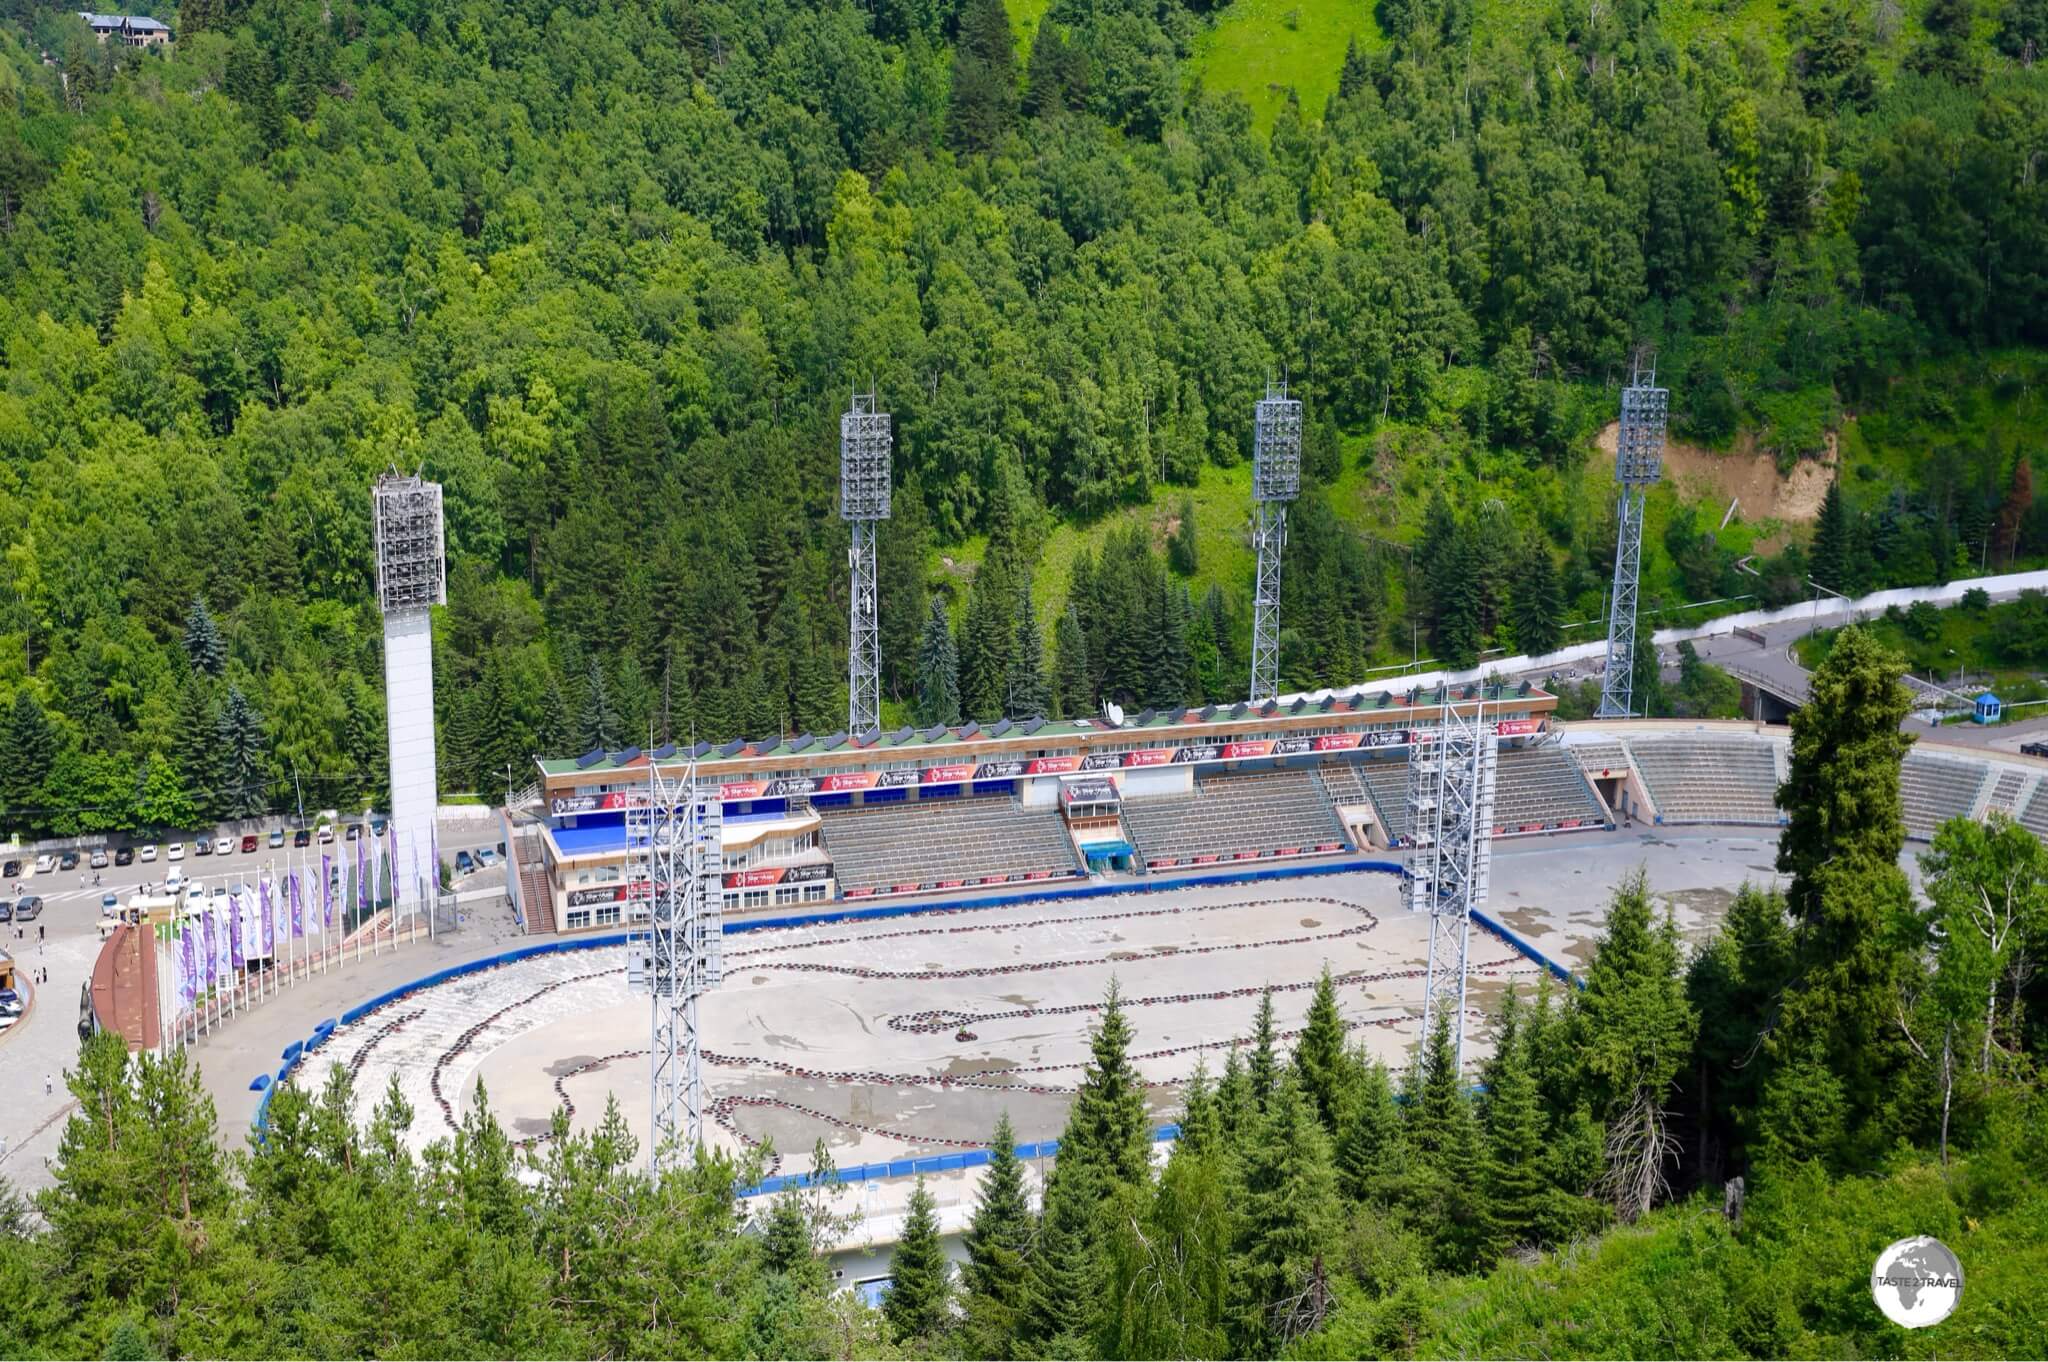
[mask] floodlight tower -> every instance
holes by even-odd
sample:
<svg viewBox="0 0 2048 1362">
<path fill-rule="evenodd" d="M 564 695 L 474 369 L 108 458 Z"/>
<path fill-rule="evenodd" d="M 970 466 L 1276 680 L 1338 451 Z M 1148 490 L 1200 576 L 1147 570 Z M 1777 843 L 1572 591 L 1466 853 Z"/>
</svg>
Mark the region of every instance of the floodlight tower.
<svg viewBox="0 0 2048 1362">
<path fill-rule="evenodd" d="M 859 735 L 879 727 L 879 675 L 880 655 L 877 612 L 875 525 L 891 516 L 891 415 L 878 410 L 872 389 L 868 395 L 853 394 L 849 410 L 841 418 L 841 517 L 849 523 L 852 537 L 850 550 L 849 733 Z"/>
<path fill-rule="evenodd" d="M 628 896 L 649 899 L 648 927 L 628 942 L 629 986 L 651 995 L 650 1056 L 651 1102 L 648 1170 L 656 1177 L 668 1166 L 687 1167 L 704 1138 L 703 1085 L 698 1000 L 722 979 L 722 808 L 716 788 L 699 785 L 694 760 L 679 777 L 664 775 L 659 760 L 650 760 L 648 788 L 627 807 Z"/>
<path fill-rule="evenodd" d="M 434 856 L 437 791 L 430 607 L 446 603 L 442 494 L 440 485 L 394 472 L 380 477 L 373 487 L 373 511 L 379 602 L 383 616 L 393 860 L 391 908 L 394 926 L 402 911 L 417 912 L 426 900 L 426 875 L 402 873 L 397 863 L 397 848 L 410 849 L 416 870 L 421 858 Z"/>
<path fill-rule="evenodd" d="M 1276 386 L 1269 381 L 1265 397 L 1256 404 L 1253 491 L 1255 507 L 1254 542 L 1257 558 L 1252 645 L 1252 665 L 1249 700 L 1256 703 L 1278 696 L 1280 582 L 1287 506 L 1299 493 L 1302 431 L 1302 402 L 1287 397 L 1285 382 Z"/>
<path fill-rule="evenodd" d="M 1488 893 L 1498 746 L 1495 723 L 1485 717 L 1486 688 L 1480 685 L 1467 712 L 1460 713 L 1454 696 L 1446 689 L 1437 726 L 1414 730 L 1410 752 L 1409 803 L 1411 844 L 1408 885 L 1411 909 L 1430 915 L 1430 933 L 1422 1038 L 1426 1047 L 1440 1015 L 1451 1018 L 1455 1065 L 1462 1073 L 1469 936 L 1472 911 L 1483 905 Z"/>
<path fill-rule="evenodd" d="M 1598 718 L 1625 718 L 1631 714 L 1642 528 L 1646 488 L 1658 480 L 1668 409 L 1668 391 L 1655 386 L 1654 362 L 1638 356 L 1630 386 L 1623 390 L 1617 440 L 1616 475 L 1619 487 L 1617 548 L 1611 596 L 1605 671 Z"/>
</svg>

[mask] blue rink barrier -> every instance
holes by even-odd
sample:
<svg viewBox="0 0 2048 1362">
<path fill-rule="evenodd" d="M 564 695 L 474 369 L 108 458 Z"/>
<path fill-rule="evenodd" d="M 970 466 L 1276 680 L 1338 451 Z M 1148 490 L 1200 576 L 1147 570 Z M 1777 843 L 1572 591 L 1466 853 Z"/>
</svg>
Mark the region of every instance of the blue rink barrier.
<svg viewBox="0 0 2048 1362">
<path fill-rule="evenodd" d="M 1071 901 L 1171 890 L 1306 878 L 1358 872 L 1403 874 L 1400 862 L 1364 858 L 1145 880 L 1136 884 L 1070 887 L 939 902 L 925 901 L 837 909 L 790 916 L 723 922 L 724 935 L 859 921 L 885 920 L 932 913 L 954 913 L 1052 901 Z M 448 967 L 385 991 L 316 1026 L 311 1037 L 287 1047 L 285 1060 L 261 1092 L 252 1125 L 259 1140 L 266 1136 L 269 1102 L 295 1069 L 308 1061 L 338 1027 L 353 1023 L 416 992 L 496 968 L 547 955 L 625 945 L 630 934 L 624 931 L 530 945 Z M 976 1166 L 987 1161 L 987 1149 L 865 1166 L 842 1171 L 838 1181 L 863 1181 L 882 1176 L 904 1176 Z M 1563 982 L 1575 982 L 1570 973 L 1517 933 L 1482 912 L 1472 916 Z M 1017 1146 L 1020 1157 L 1051 1157 L 1057 1148 L 1057 1140 Z M 768 1179 L 755 1188 L 741 1190 L 743 1196 L 778 1190 L 797 1174 Z M 979 1163 L 960 1163 L 942 1169 L 933 1161 L 966 1156 L 979 1153 Z M 1154 1139 L 1171 1139 L 1178 1126 L 1161 1126 Z M 902 1173 L 876 1173 L 871 1170 L 902 1166 Z"/>
</svg>

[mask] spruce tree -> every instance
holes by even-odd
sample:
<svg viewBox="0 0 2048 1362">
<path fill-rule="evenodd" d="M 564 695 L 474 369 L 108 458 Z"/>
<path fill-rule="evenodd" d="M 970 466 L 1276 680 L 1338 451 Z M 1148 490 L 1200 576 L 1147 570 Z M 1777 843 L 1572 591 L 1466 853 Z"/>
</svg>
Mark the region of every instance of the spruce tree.
<svg viewBox="0 0 2048 1362">
<path fill-rule="evenodd" d="M 184 640 L 184 644 L 190 665 L 195 672 L 217 678 L 223 674 L 227 659 L 225 643 L 203 597 L 195 595 L 188 610 Z"/>
<path fill-rule="evenodd" d="M 1340 1100 L 1346 1083 L 1348 1058 L 1344 1046 L 1345 1029 L 1338 1009 L 1335 984 L 1326 962 L 1317 982 L 1303 1028 L 1296 1041 L 1293 1062 L 1301 1086 L 1325 1128 L 1335 1133 Z"/>
<path fill-rule="evenodd" d="M 621 736 L 620 721 L 611 699 L 606 677 L 594 654 L 587 663 L 582 704 L 577 723 L 576 742 L 579 751 L 603 750 L 610 751 L 618 745 Z"/>
<path fill-rule="evenodd" d="M 1911 697 L 1899 680 L 1904 664 L 1863 630 L 1851 625 L 1837 636 L 1833 650 L 1812 675 L 1809 702 L 1793 713 L 1790 773 L 1777 797 L 1789 820 L 1780 840 L 1778 868 L 1791 876 L 1786 899 L 1795 924 L 1795 979 L 1787 989 L 1769 1048 L 1777 1062 L 1807 1067 L 1803 1085 L 1812 1087 L 1816 1065 L 1839 1082 L 1845 1132 L 1883 1137 L 1868 1124 L 1888 1097 L 1904 1057 L 1904 1041 L 1894 1022 L 1901 982 L 1914 965 L 1916 938 L 1911 890 L 1897 861 L 1904 835 L 1900 785 L 1901 762 L 1911 739 L 1899 731 Z M 1778 1108 L 1796 1113 L 1803 1105 L 1787 1095 Z M 1829 1101 L 1804 1104 L 1821 1111 Z"/>
<path fill-rule="evenodd" d="M 897 1342 L 935 1338 L 947 1323 L 952 1292 L 951 1271 L 940 1237 L 934 1200 L 921 1175 L 913 1187 L 905 1223 L 892 1260 L 892 1281 L 882 1307 Z"/>
<path fill-rule="evenodd" d="M 1241 1142 L 1249 1138 L 1258 1116 L 1258 1105 L 1253 1095 L 1248 1070 L 1240 1050 L 1234 1042 L 1228 1053 L 1218 1084 L 1215 1101 L 1218 1129 L 1225 1146 L 1234 1151 L 1240 1147 Z"/>
<path fill-rule="evenodd" d="M 1276 1052 L 1277 1044 L 1272 990 L 1270 986 L 1262 990 L 1259 1006 L 1255 1014 L 1251 1050 L 1246 1063 L 1247 1088 L 1252 1102 L 1261 1114 L 1267 1110 L 1277 1083 L 1279 1065 Z"/>
<path fill-rule="evenodd" d="M 569 745 L 572 737 L 568 703 L 563 693 L 559 675 L 550 667 L 543 693 L 539 725 L 536 737 L 542 753 L 559 753 Z"/>
<path fill-rule="evenodd" d="M 999 144 L 1014 121 L 1017 104 L 1015 38 L 1003 0 L 968 0 L 961 11 L 953 65 L 949 139 L 955 150 L 966 153 L 989 152 Z"/>
<path fill-rule="evenodd" d="M 1209 1078 L 1205 1059 L 1198 1058 L 1196 1066 L 1183 1091 L 1183 1103 L 1175 1146 L 1177 1150 L 1184 1147 L 1195 1153 L 1206 1153 L 1222 1147 L 1221 1118 L 1216 1091 Z"/>
<path fill-rule="evenodd" d="M 14 827 L 40 827 L 41 790 L 55 763 L 58 749 L 57 733 L 28 684 L 18 684 L 0 751 L 0 802 Z"/>
<path fill-rule="evenodd" d="M 1239 1356 L 1269 1356 L 1320 1324 L 1330 1302 L 1317 1299 L 1320 1285 L 1317 1278 L 1337 1215 L 1336 1188 L 1328 1140 L 1311 1104 L 1291 1073 L 1279 1079 L 1261 1136 L 1245 1151 L 1241 1205 L 1230 1286 L 1230 1324 L 1233 1349 Z"/>
<path fill-rule="evenodd" d="M 1018 596 L 1013 656 L 1009 676 L 1007 713 L 1013 719 L 1049 717 L 1052 707 L 1045 668 L 1042 642 L 1028 581 Z"/>
<path fill-rule="evenodd" d="M 763 1269 L 769 1273 L 786 1275 L 807 1286 L 819 1281 L 808 1212 L 800 1196 L 795 1191 L 784 1191 L 771 1200 L 761 1239 L 761 1261 Z"/>
<path fill-rule="evenodd" d="M 970 588 L 958 645 L 960 702 L 963 715 L 986 725 L 1003 717 L 1014 648 L 1015 629 L 1014 598 L 1009 575 L 993 556 L 985 559 Z"/>
<path fill-rule="evenodd" d="M 1850 522 L 1838 480 L 1830 483 L 1816 522 L 1809 555 L 1810 571 L 1813 580 L 1830 589 L 1848 595 L 1854 595 L 1848 573 L 1852 551 Z"/>
<path fill-rule="evenodd" d="M 1544 1115 L 1524 1040 L 1510 1032 L 1499 1044 L 1489 1069 L 1486 1120 L 1492 1223 L 1505 1245 L 1536 1244 L 1545 1238 L 1551 1194 L 1545 1144 Z M 1503 1004 L 1504 1014 L 1512 1007 L 1512 990 Z"/>
<path fill-rule="evenodd" d="M 1052 690 L 1054 717 L 1066 718 L 1091 716 L 1095 709 L 1093 690 L 1085 635 L 1076 610 L 1071 606 L 1055 621 Z"/>
<path fill-rule="evenodd" d="M 1548 547 L 1539 540 L 1531 544 L 1512 592 L 1514 633 L 1517 648 L 1525 654 L 1536 656 L 1551 652 L 1560 645 L 1564 601 L 1558 575 Z"/>
<path fill-rule="evenodd" d="M 260 815 L 267 809 L 269 774 L 265 767 L 265 736 L 260 718 L 237 686 L 230 686 L 218 720 L 218 740 L 224 757 L 219 812 L 228 819 L 245 819 Z"/>
<path fill-rule="evenodd" d="M 1341 1111 L 1335 1158 L 1340 1188 L 1348 1200 L 1383 1205 L 1388 1195 L 1384 1189 L 1403 1163 L 1403 1136 L 1400 1111 L 1388 1072 L 1383 1064 L 1375 1062 L 1365 1066 L 1360 1081 L 1347 1091 Z"/>
<path fill-rule="evenodd" d="M 1090 1033 L 1091 1058 L 1085 1067 L 1058 1150 L 1061 1169 L 1079 1161 L 1095 1169 L 1100 1190 L 1142 1184 L 1149 1171 L 1151 1133 L 1143 1084 L 1127 1056 L 1132 1034 L 1116 982 L 1112 979 L 1101 1022 Z"/>
<path fill-rule="evenodd" d="M 1462 528 L 1440 559 L 1436 578 L 1431 582 L 1430 593 L 1437 617 L 1432 638 L 1439 662 L 1448 669 L 1470 667 L 1477 661 L 1482 643 L 1484 599 L 1476 553 L 1468 533 Z"/>
<path fill-rule="evenodd" d="M 920 640 L 917 669 L 917 688 L 914 710 L 920 725 L 955 725 L 961 720 L 957 651 L 943 601 L 934 598 Z"/>
<path fill-rule="evenodd" d="M 1098 1184 L 1091 1167 L 1078 1163 L 1072 1166 L 1058 1165 L 1047 1182 L 1038 1235 L 1030 1253 L 1016 1338 L 1019 1346 L 1016 1355 L 1055 1358 L 1081 1357 L 1090 1354 L 1088 1340 L 1096 1319 L 1102 1286 L 1097 1241 Z"/>
<path fill-rule="evenodd" d="M 968 1261 L 963 1273 L 964 1297 L 963 1349 L 968 1355 L 986 1358 L 1006 1358 L 1019 1325 L 1024 1296 L 1026 1256 L 1034 1230 L 1022 1163 L 1016 1154 L 1013 1128 L 1007 1110 L 1000 1115 L 991 1144 L 991 1158 L 978 1190 L 976 1208 L 964 1237 Z"/>
</svg>

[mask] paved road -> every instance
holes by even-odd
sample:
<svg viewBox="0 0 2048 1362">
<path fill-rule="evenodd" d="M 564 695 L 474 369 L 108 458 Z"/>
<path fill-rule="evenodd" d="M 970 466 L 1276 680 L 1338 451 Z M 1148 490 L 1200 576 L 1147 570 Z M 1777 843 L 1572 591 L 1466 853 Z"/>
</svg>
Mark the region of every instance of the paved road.
<svg viewBox="0 0 2048 1362">
<path fill-rule="evenodd" d="M 76 1061 L 79 997 L 98 956 L 99 898 L 110 890 L 124 898 L 147 882 L 159 883 L 170 867 L 160 856 L 156 863 L 104 870 L 99 888 L 60 873 L 24 877 L 26 892 L 43 896 L 46 908 L 36 924 L 0 924 L 0 942 L 24 974 L 47 967 L 51 980 L 39 988 L 29 1015 L 0 1036 L 0 1176 L 29 1192 L 50 1183 L 45 1161 L 55 1157 L 65 1118 L 74 1107 L 63 1074 Z M 260 1014 L 238 1019 L 195 1050 L 229 1145 L 239 1145 L 254 1106 L 245 1084 L 258 1070 L 275 1069 L 282 1044 L 306 1036 L 314 1022 L 335 1014 L 337 997 L 344 1006 L 399 982 L 495 949 L 517 930 L 503 909 L 472 917 L 456 936 L 367 957 L 261 1004 Z M 292 850 L 261 847 L 256 854 L 187 858 L 176 867 L 203 881 L 245 882 Z M 493 820 L 445 821 L 439 833 L 443 855 L 496 843 L 498 824 Z M 493 882 L 497 872 L 485 872 L 456 886 L 466 890 Z M 331 849 L 353 850 L 340 840 Z"/>
</svg>

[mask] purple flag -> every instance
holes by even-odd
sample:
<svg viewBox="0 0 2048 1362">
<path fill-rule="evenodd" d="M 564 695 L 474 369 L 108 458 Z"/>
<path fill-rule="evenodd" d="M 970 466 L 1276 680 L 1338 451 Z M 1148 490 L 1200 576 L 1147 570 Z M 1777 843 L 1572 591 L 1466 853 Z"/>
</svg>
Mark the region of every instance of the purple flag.
<svg viewBox="0 0 2048 1362">
<path fill-rule="evenodd" d="M 430 832 L 430 852 L 432 887 L 434 892 L 437 896 L 441 891 L 440 866 L 438 852 L 437 828 Z"/>
<path fill-rule="evenodd" d="M 364 839 L 359 836 L 356 845 L 357 864 L 356 869 L 357 901 L 360 908 L 366 911 L 372 904 L 366 875 L 367 857 Z"/>
<path fill-rule="evenodd" d="M 321 885 L 324 920 L 325 927 L 333 927 L 333 903 L 331 857 L 328 853 L 322 853 L 321 859 L 322 873 Z"/>
<path fill-rule="evenodd" d="M 204 916 L 203 923 L 205 962 L 205 979 L 209 989 L 215 984 L 217 973 L 217 950 L 215 936 L 215 914 L 209 909 Z"/>
<path fill-rule="evenodd" d="M 298 877 L 294 875 L 291 881 L 291 933 L 294 938 L 302 938 L 305 934 L 305 924 L 301 891 Z"/>
<path fill-rule="evenodd" d="M 257 943 L 259 952 L 267 958 L 274 954 L 276 936 L 274 920 L 272 914 L 272 885 L 269 879 L 258 879 L 258 922 Z"/>
<path fill-rule="evenodd" d="M 230 894 L 229 902 L 230 970 L 242 970 L 246 964 L 243 943 L 242 916 L 239 896 Z"/>
<path fill-rule="evenodd" d="M 191 1007 L 196 1000 L 198 988 L 197 967 L 194 952 L 194 932 L 193 925 L 188 918 L 181 926 L 181 958 L 179 976 L 180 999 L 187 1008 Z"/>
</svg>

